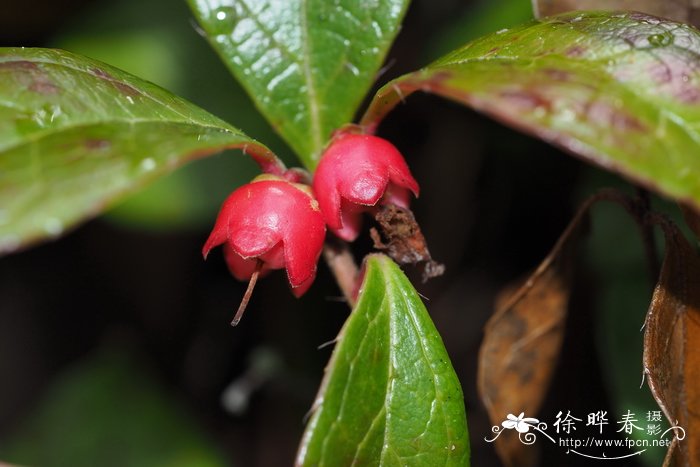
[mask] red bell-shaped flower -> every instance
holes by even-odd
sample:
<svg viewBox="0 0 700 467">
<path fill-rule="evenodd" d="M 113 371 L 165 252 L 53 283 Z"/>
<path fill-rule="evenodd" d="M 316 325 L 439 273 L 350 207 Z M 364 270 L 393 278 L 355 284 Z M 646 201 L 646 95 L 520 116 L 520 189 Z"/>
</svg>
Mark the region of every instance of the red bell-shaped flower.
<svg viewBox="0 0 700 467">
<path fill-rule="evenodd" d="M 259 274 L 264 275 L 272 270 L 285 268 L 293 294 L 298 297 L 306 292 L 315 278 L 317 262 L 323 246 L 325 234 L 325 224 L 317 203 L 307 186 L 291 182 L 279 177 L 268 175 L 261 175 L 249 183 L 235 190 L 223 204 L 215 225 L 202 250 L 205 259 L 212 248 L 223 244 L 225 259 L 233 276 L 240 280 L 250 280 L 249 288 L 233 323 L 237 324 Z"/>
<path fill-rule="evenodd" d="M 334 138 L 324 153 L 314 175 L 313 188 L 328 227 L 339 237 L 348 241 L 356 240 L 360 230 L 363 212 L 370 210 L 377 204 L 393 204 L 407 209 L 410 202 L 410 191 L 418 197 L 420 188 L 412 175 L 403 157 L 396 147 L 385 139 L 370 135 L 347 133 L 342 133 Z"/>
</svg>

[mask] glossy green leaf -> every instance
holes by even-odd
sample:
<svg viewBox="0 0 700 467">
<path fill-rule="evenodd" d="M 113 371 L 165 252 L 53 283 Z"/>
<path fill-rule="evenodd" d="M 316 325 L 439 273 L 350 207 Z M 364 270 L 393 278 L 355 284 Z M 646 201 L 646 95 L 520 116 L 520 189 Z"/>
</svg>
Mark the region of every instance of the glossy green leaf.
<svg viewBox="0 0 700 467">
<path fill-rule="evenodd" d="M 281 1 L 259 0 L 188 0 L 199 22 L 213 46 L 236 77 L 244 86 L 261 111 L 297 153 L 308 168 L 313 169 L 332 131 L 351 121 L 358 107 L 372 83 L 388 49 L 396 35 L 409 0 L 291 0 Z"/>
<path fill-rule="evenodd" d="M 460 385 L 443 344 L 419 296 L 397 265 L 386 256 L 373 254 L 367 258 L 365 277 L 357 304 L 340 333 L 298 453 L 297 464 L 309 466 L 362 465 L 405 466 L 462 466 L 469 465 L 469 445 L 463 397 Z"/>
<path fill-rule="evenodd" d="M 375 97 L 362 122 L 372 129 L 386 113 L 409 94 L 417 90 L 435 93 L 467 105 L 518 129 L 547 141 L 606 169 L 619 173 L 648 188 L 700 208 L 700 32 L 689 26 L 638 13 L 578 12 L 543 19 L 509 30 L 503 30 L 470 43 L 417 72 L 403 76 L 383 87 Z"/>
<path fill-rule="evenodd" d="M 78 221 L 97 214 L 123 196 L 190 160 L 227 148 L 242 147 L 263 165 L 275 166 L 278 162 L 268 149 L 216 117 L 154 85 L 97 61 L 58 50 L 10 48 L 0 50 L 0 253 L 11 251 L 37 240 L 58 235 Z"/>
<path fill-rule="evenodd" d="M 630 10 L 642 12 L 665 18 L 697 25 L 699 20 L 700 6 L 697 0 L 570 0 L 532 0 L 532 7 L 536 17 L 549 16 L 569 11 L 582 10 Z"/>
</svg>

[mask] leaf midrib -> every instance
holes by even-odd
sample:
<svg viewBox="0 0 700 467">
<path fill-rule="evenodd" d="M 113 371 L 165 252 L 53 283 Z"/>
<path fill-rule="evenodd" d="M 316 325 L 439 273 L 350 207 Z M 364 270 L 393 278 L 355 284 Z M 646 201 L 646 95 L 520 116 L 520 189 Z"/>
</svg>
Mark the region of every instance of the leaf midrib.
<svg viewBox="0 0 700 467">
<path fill-rule="evenodd" d="M 234 132 L 226 128 L 199 124 L 185 121 L 171 120 L 145 119 L 115 119 L 102 121 L 82 122 L 80 124 L 68 125 L 56 129 L 40 131 L 31 134 L 15 144 L 4 147 L 0 145 L 0 154 L 12 151 L 27 145 L 35 144 L 46 138 L 66 132 L 82 129 L 87 129 L 104 126 L 127 124 L 132 125 L 139 125 L 143 124 L 183 126 L 195 128 L 200 128 L 206 131 L 211 130 L 220 133 L 225 133 L 234 136 L 238 136 L 250 141 L 250 144 L 257 144 L 256 142 L 240 133 Z"/>
<path fill-rule="evenodd" d="M 423 355 L 423 359 L 432 376 L 432 380 L 435 397 L 433 401 L 437 403 L 441 409 L 443 421 L 445 428 L 445 433 L 451 445 L 453 442 L 447 422 L 448 418 L 445 412 L 445 405 L 439 402 L 438 397 L 439 392 L 437 378 L 437 374 L 435 373 L 428 357 L 428 351 L 422 338 L 419 324 L 417 323 L 415 315 L 407 297 L 403 292 L 401 285 L 396 283 L 393 277 L 387 281 L 387 291 L 394 287 L 396 292 L 394 296 L 398 296 L 403 304 L 410 319 L 410 322 L 414 330 L 414 333 L 418 340 L 421 351 Z M 431 406 L 431 415 L 426 423 L 426 428 L 421 435 L 425 433 L 430 422 L 433 418 L 432 416 L 433 412 Z M 446 465 L 449 459 L 449 455 L 445 459 Z M 384 261 L 390 261 L 386 259 Z"/>
<path fill-rule="evenodd" d="M 313 152 L 310 156 L 312 160 L 317 160 L 319 152 L 323 144 L 321 132 L 320 111 L 317 94 L 316 85 L 311 67 L 311 45 L 310 36 L 308 30 L 308 0 L 301 0 L 300 6 L 301 12 L 302 50 L 302 66 L 307 84 L 307 93 L 309 105 L 309 111 L 311 122 L 311 134 L 313 145 Z"/>
</svg>

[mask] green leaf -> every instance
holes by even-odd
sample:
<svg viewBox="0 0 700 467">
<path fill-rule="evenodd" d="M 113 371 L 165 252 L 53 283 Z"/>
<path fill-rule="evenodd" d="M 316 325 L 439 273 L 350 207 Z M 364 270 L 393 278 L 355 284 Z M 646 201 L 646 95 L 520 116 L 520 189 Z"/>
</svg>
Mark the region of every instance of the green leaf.
<svg viewBox="0 0 700 467">
<path fill-rule="evenodd" d="M 383 87 L 375 97 L 362 122 L 371 129 L 378 124 L 385 114 L 406 96 L 417 90 L 435 93 L 482 111 L 508 125 L 545 140 L 608 170 L 616 172 L 650 189 L 700 208 L 700 33 L 692 27 L 639 13 L 578 12 L 539 20 L 510 30 L 503 30 L 470 43 L 417 72 L 403 76 Z"/>
<path fill-rule="evenodd" d="M 286 140 L 309 169 L 315 168 L 322 151 L 333 130 L 351 121 L 358 106 L 371 85 L 388 49 L 397 33 L 409 0 L 337 0 L 332 2 L 325 0 L 252 1 L 248 0 L 188 0 L 195 14 L 211 43 L 235 76 L 241 82 L 264 115 Z"/>
<path fill-rule="evenodd" d="M 469 465 L 469 444 L 462 390 L 442 342 L 418 294 L 396 264 L 384 255 L 370 255 L 367 260 L 365 276 L 358 303 L 341 331 L 299 450 L 297 465 L 330 466 L 337 465 L 430 466 L 439 465 L 462 466 Z"/>
<path fill-rule="evenodd" d="M 58 50 L 43 49 L 0 48 L 0 253 L 11 251 L 37 240 L 58 235 L 77 222 L 99 213 L 119 199 L 190 160 L 228 148 L 243 147 L 262 165 L 277 166 L 278 162 L 268 149 L 216 117 L 154 85 L 97 61 Z"/>
<path fill-rule="evenodd" d="M 698 24 L 700 9 L 696 0 L 675 0 L 671 1 L 661 0 L 532 0 L 532 7 L 537 17 L 548 16 L 575 10 L 632 10 L 696 25 Z"/>
</svg>

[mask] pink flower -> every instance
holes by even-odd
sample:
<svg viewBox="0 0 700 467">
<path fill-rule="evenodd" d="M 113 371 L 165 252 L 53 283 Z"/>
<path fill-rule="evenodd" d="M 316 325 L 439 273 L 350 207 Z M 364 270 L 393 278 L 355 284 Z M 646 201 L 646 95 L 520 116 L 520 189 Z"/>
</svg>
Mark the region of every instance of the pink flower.
<svg viewBox="0 0 700 467">
<path fill-rule="evenodd" d="M 410 203 L 410 191 L 418 197 L 420 188 L 412 175 L 402 155 L 393 144 L 377 136 L 348 133 L 342 133 L 334 138 L 324 153 L 314 175 L 313 188 L 329 229 L 342 239 L 349 241 L 355 240 L 359 234 L 363 212 L 370 211 L 378 204 L 393 204 L 407 209 Z"/>
<path fill-rule="evenodd" d="M 202 250 L 205 259 L 212 248 L 223 244 L 225 260 L 233 276 L 239 280 L 250 280 L 249 288 L 233 323 L 237 324 L 259 274 L 264 275 L 275 269 L 286 269 L 290 286 L 294 295 L 299 297 L 307 291 L 315 278 L 317 262 L 323 246 L 325 234 L 325 224 L 317 203 L 307 186 L 290 182 L 277 176 L 262 175 L 236 190 L 224 202 L 214 227 Z"/>
</svg>

